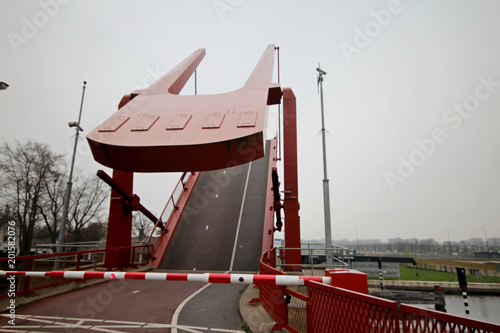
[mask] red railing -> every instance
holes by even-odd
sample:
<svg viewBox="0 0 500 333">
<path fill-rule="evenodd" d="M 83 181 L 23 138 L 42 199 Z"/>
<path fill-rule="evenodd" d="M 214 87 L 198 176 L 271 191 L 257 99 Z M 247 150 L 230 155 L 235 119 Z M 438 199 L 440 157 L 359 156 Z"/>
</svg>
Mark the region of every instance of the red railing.
<svg viewBox="0 0 500 333">
<path fill-rule="evenodd" d="M 305 332 L 313 333 L 320 332 L 386 332 L 390 333 L 409 332 L 427 333 L 450 332 L 463 333 L 468 332 L 500 332 L 500 325 L 466 318 L 436 311 L 400 304 L 401 320 L 398 313 L 398 306 L 396 302 L 316 282 L 306 281 L 305 284 L 308 288 L 307 296 L 282 286 L 261 285 L 260 290 L 259 300 L 267 312 L 277 322 L 271 330 L 280 330 L 284 328 L 294 333 Z M 269 266 L 268 262 L 272 262 L 272 256 L 265 252 L 260 263 L 260 274 L 285 275 L 282 271 Z"/>
<path fill-rule="evenodd" d="M 287 305 L 284 297 L 286 286 L 268 285 L 260 285 L 259 287 L 260 291 L 258 300 L 269 314 L 276 322 L 272 330 L 281 330 L 287 324 Z M 267 275 L 285 275 L 285 273 L 272 267 L 261 261 L 260 264 L 260 274 Z M 267 257 L 267 252 L 263 257 Z"/>
<path fill-rule="evenodd" d="M 355 292 L 319 283 L 312 283 L 306 282 L 309 287 L 308 314 L 308 332 L 390 332 L 399 333 L 399 328 L 397 302 L 382 299 L 368 295 Z"/>
<path fill-rule="evenodd" d="M 500 325 L 490 323 L 457 316 L 436 311 L 403 304 L 401 304 L 401 315 L 403 332 L 427 332 L 431 333 L 438 332 L 454 332 L 458 333 L 475 332 L 500 332 Z"/>
<path fill-rule="evenodd" d="M 285 328 L 293 333 L 304 332 L 307 327 L 307 301 L 308 297 L 293 290 L 288 289 L 284 286 L 274 285 L 259 285 L 259 299 L 255 299 L 250 302 L 255 304 L 258 300 L 268 313 L 277 323 L 270 329 L 278 331 Z M 260 274 L 265 275 L 285 275 L 287 274 L 271 266 L 276 264 L 275 252 L 274 248 L 271 252 L 265 251 L 260 262 Z"/>
<path fill-rule="evenodd" d="M 313 318 L 307 313 L 310 309 L 308 306 L 309 301 L 309 297 L 293 290 L 286 289 L 286 293 L 285 298 L 289 303 L 287 305 L 287 322 L 285 326 L 290 332 L 295 333 L 306 332 L 309 325 L 308 318 Z"/>
<path fill-rule="evenodd" d="M 178 203 L 184 191 L 186 191 L 186 184 L 189 183 L 190 178 L 196 174 L 194 173 L 190 173 L 184 172 L 181 176 L 175 187 L 166 204 L 160 216 L 160 220 L 165 222 L 165 228 L 168 228 L 168 223 L 172 216 L 175 210 L 179 209 Z M 153 229 L 146 243 L 148 244 L 152 237 L 158 227 L 158 222 Z M 184 179 L 188 176 L 186 180 Z"/>
<path fill-rule="evenodd" d="M 0 269 L 8 272 L 13 270 L 20 271 L 44 271 L 51 270 L 56 260 L 60 263 L 60 270 L 70 269 L 75 270 L 85 269 L 83 270 L 95 269 L 102 266 L 106 255 L 118 251 L 130 250 L 130 267 L 144 265 L 149 261 L 152 245 L 139 245 L 123 248 L 116 248 L 78 251 L 15 257 L 15 269 L 7 266 L 9 258 L 0 258 Z M 56 279 L 38 279 L 30 277 L 21 278 L 17 284 L 17 288 L 16 295 L 27 294 L 35 294 L 36 290 L 48 288 L 77 281 L 76 280 Z M 10 297 L 6 294 L 1 294 L 0 299 L 4 299 Z"/>
<path fill-rule="evenodd" d="M 164 229 L 156 243 L 150 261 L 147 265 L 158 268 L 161 263 L 166 250 L 184 210 L 189 198 L 200 175 L 200 172 L 184 172 L 181 177 L 169 198 L 161 214 L 160 218 L 164 223 Z M 157 231 L 156 224 L 146 243 L 149 244 L 153 234 Z"/>
</svg>

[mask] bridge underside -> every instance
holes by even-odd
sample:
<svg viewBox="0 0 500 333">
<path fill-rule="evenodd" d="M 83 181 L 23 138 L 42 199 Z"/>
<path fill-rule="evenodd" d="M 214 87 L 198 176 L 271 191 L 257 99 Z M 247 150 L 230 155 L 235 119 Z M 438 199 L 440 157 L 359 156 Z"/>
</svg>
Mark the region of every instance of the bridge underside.
<svg viewBox="0 0 500 333">
<path fill-rule="evenodd" d="M 159 269 L 176 270 L 237 271 L 258 271 L 261 253 L 265 208 L 269 159 L 270 141 L 266 145 L 266 153 L 264 157 L 246 164 L 224 169 L 202 172 L 195 186 L 160 265 Z"/>
</svg>

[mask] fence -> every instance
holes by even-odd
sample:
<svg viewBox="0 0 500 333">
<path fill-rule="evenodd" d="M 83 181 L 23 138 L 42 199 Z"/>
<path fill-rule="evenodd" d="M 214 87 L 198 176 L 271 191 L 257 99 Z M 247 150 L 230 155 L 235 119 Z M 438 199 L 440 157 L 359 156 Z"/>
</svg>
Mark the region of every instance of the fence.
<svg viewBox="0 0 500 333">
<path fill-rule="evenodd" d="M 431 333 L 438 332 L 454 332 L 458 333 L 473 332 L 500 332 L 500 325 L 480 321 L 426 309 L 424 309 L 409 305 L 401 304 L 401 310 L 402 328 L 403 332 L 427 332 Z"/>
<path fill-rule="evenodd" d="M 250 301 L 254 304 L 258 301 L 260 301 L 263 307 L 276 322 L 272 330 L 281 330 L 285 325 L 287 321 L 287 306 L 285 298 L 285 294 L 286 286 L 270 285 L 259 285 L 260 293 L 259 300 L 254 300 Z M 268 265 L 262 261 L 260 263 L 260 274 L 267 275 L 286 275 L 285 273 Z M 262 258 L 268 258 L 267 251 Z"/>
<path fill-rule="evenodd" d="M 448 272 L 456 274 L 456 266 L 436 264 L 426 263 L 422 263 L 418 262 L 416 267 L 416 269 L 421 270 L 427 270 L 444 272 Z M 500 271 L 497 267 L 497 270 L 487 269 L 482 269 L 465 267 L 467 275 L 468 274 L 479 276 L 489 276 L 500 277 Z M 412 268 L 415 268 L 413 265 Z"/>
<path fill-rule="evenodd" d="M 500 325 L 461 317 L 427 309 L 401 304 L 399 315 L 397 302 L 392 301 L 312 281 L 306 281 L 307 290 L 305 294 L 300 293 L 282 286 L 260 286 L 259 300 L 267 312 L 277 322 L 271 330 L 280 330 L 284 328 L 294 333 L 308 332 L 312 333 L 321 332 L 385 332 L 392 333 L 409 332 L 428 333 L 441 332 L 500 332 Z M 283 275 L 284 273 L 266 264 L 267 253 L 265 253 L 260 264 L 260 274 L 268 274 Z M 258 300 L 252 300 L 255 304 Z"/>
<path fill-rule="evenodd" d="M 280 253 L 280 258 L 284 259 L 284 263 L 279 263 L 275 266 L 279 267 L 298 266 L 295 264 L 286 264 L 286 253 L 296 251 L 300 251 L 302 260 L 301 265 L 304 268 L 310 269 L 312 274 L 314 268 L 350 268 L 351 264 L 352 254 L 350 249 L 344 247 L 333 245 L 329 248 L 316 244 L 306 244 L 307 248 L 303 247 L 299 248 L 288 248 L 284 247 L 278 248 L 278 253 Z M 327 253 L 332 256 L 333 265 L 327 265 L 326 258 Z"/>
<path fill-rule="evenodd" d="M 392 333 L 399 332 L 398 310 L 396 302 L 390 301 L 367 295 L 350 291 L 344 289 L 322 284 L 308 282 L 309 292 L 309 298 L 307 303 L 308 309 L 308 332 L 388 332 Z"/>
<path fill-rule="evenodd" d="M 69 252 L 38 255 L 15 257 L 15 270 L 20 271 L 47 271 L 52 269 L 55 262 L 59 262 L 60 266 L 60 270 L 83 270 L 96 269 L 103 266 L 104 260 L 106 255 L 112 255 L 118 251 L 130 251 L 130 266 L 135 266 L 144 265 L 149 261 L 152 245 L 140 245 L 123 248 L 116 248 Z M 23 277 L 15 284 L 19 287 L 15 295 L 28 294 L 33 294 L 38 290 L 52 287 L 76 281 L 77 280 L 45 279 L 34 279 L 30 277 Z M 0 258 L 0 269 L 8 272 L 14 270 L 8 266 L 9 258 Z M 9 297 L 2 291 L 2 295 L 0 295 L 0 299 L 4 299 Z"/>
<path fill-rule="evenodd" d="M 64 250 L 61 252 L 70 252 L 90 250 L 103 248 L 105 245 L 105 241 L 89 241 L 87 242 L 77 242 L 65 243 L 61 245 L 55 244 L 37 244 L 35 247 L 35 251 L 32 255 L 40 254 L 44 254 L 55 253 L 57 247 L 60 247 Z"/>
</svg>

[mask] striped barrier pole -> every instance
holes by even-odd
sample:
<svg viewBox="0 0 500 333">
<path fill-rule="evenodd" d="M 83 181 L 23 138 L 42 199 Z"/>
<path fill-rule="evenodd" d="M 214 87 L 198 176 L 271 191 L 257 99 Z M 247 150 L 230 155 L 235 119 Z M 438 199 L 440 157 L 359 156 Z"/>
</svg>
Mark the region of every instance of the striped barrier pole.
<svg viewBox="0 0 500 333">
<path fill-rule="evenodd" d="M 470 312 L 469 308 L 467 292 L 466 290 L 462 290 L 462 296 L 464 304 L 465 310 L 466 315 L 470 315 Z"/>
<path fill-rule="evenodd" d="M 379 273 L 380 283 L 380 287 L 382 291 L 384 288 L 383 269 L 382 271 L 382 258 L 379 258 L 378 261 Z"/>
<path fill-rule="evenodd" d="M 470 315 L 470 313 L 467 294 L 467 289 L 466 272 L 465 268 L 461 267 L 456 267 L 457 276 L 459 284 L 459 286 L 462 292 L 462 296 L 464 304 L 466 316 Z"/>
<path fill-rule="evenodd" d="M 311 281 L 328 284 L 332 283 L 330 277 L 312 276 L 298 276 L 276 275 L 213 273 L 168 273 L 148 272 L 144 273 L 140 272 L 105 272 L 83 271 L 51 271 L 47 272 L 31 271 L 0 271 L 0 277 L 10 277 L 14 276 L 21 277 L 52 278 L 77 279 L 134 280 L 176 281 L 215 283 L 238 284 L 259 284 L 292 286 L 301 286 L 305 284 L 305 281 Z"/>
</svg>

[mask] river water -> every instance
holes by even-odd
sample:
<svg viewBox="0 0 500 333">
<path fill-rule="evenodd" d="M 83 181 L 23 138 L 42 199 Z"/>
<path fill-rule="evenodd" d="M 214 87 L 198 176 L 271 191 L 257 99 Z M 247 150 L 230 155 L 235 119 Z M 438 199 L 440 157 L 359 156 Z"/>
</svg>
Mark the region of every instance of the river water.
<svg viewBox="0 0 500 333">
<path fill-rule="evenodd" d="M 468 299 L 470 314 L 466 317 L 464 303 L 461 295 L 455 295 L 445 294 L 446 306 L 447 313 L 464 317 L 500 324 L 500 296 L 490 296 L 468 295 Z M 431 305 L 422 305 L 421 307 L 432 309 L 435 308 Z"/>
</svg>

